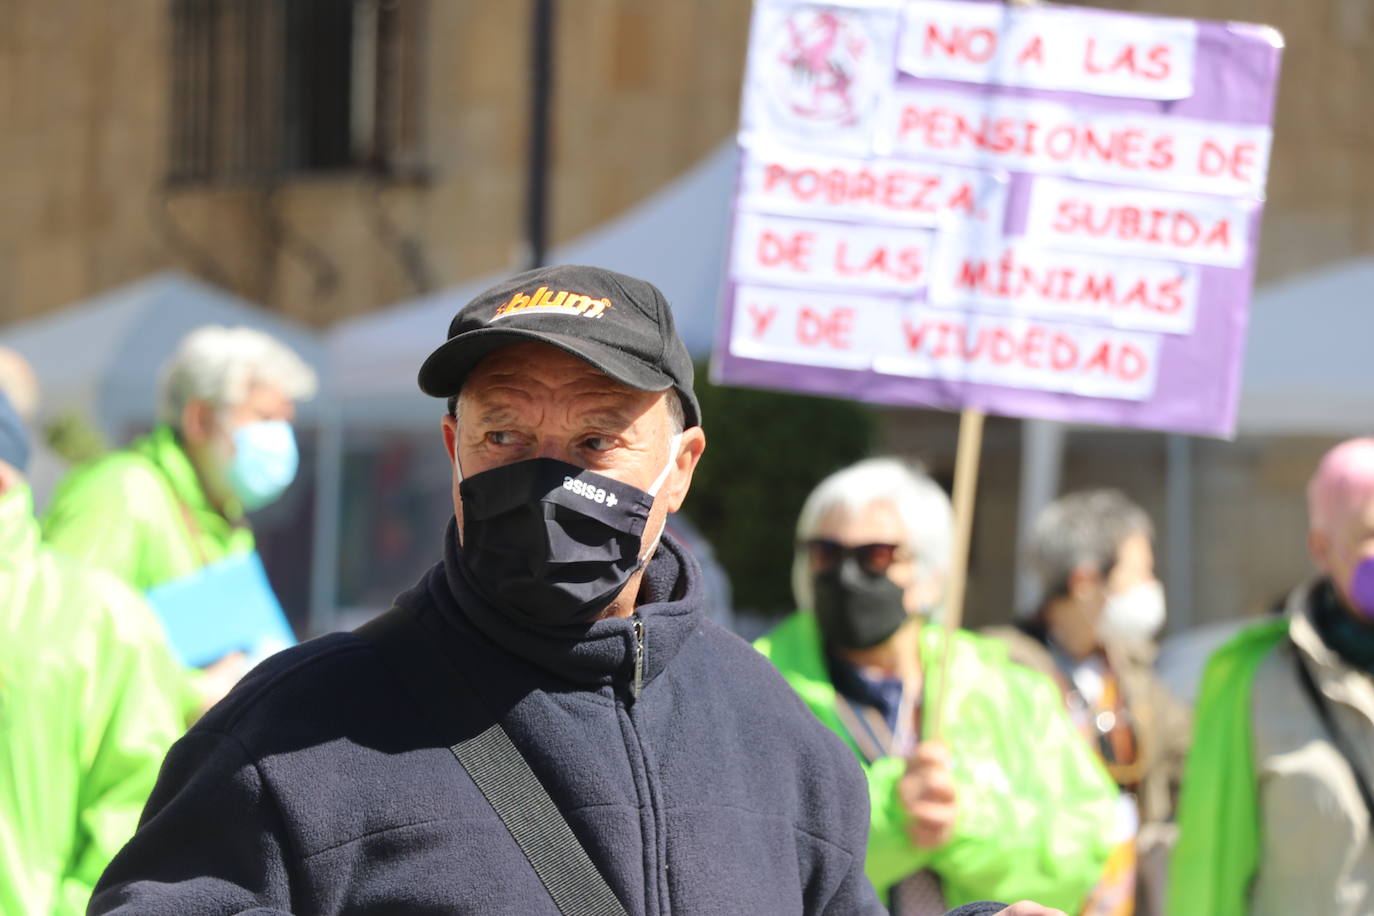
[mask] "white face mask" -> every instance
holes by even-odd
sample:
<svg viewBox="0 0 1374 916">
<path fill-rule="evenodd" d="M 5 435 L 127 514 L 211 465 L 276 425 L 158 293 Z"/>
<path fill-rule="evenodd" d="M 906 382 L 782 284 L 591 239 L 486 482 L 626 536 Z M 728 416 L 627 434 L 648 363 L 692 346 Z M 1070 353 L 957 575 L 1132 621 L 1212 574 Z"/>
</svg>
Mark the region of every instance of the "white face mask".
<svg viewBox="0 0 1374 916">
<path fill-rule="evenodd" d="M 1136 585 L 1119 594 L 1111 595 L 1107 599 L 1099 626 L 1102 635 L 1119 639 L 1138 641 L 1152 639 L 1162 627 L 1166 618 L 1165 593 L 1160 582 L 1152 580 Z"/>
</svg>

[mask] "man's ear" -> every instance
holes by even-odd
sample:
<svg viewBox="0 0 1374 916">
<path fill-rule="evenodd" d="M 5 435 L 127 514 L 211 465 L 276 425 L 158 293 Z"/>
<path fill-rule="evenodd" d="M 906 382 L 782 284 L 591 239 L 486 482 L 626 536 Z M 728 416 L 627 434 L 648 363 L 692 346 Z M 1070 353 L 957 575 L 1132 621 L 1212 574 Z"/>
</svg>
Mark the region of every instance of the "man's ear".
<svg viewBox="0 0 1374 916">
<path fill-rule="evenodd" d="M 1316 568 L 1325 574 L 1330 572 L 1328 567 L 1330 547 L 1330 537 L 1324 532 L 1313 529 L 1309 529 L 1307 536 L 1307 547 L 1310 559 Z"/>
<path fill-rule="evenodd" d="M 457 434 L 457 421 L 453 416 L 445 414 L 441 420 L 441 433 L 447 456 L 452 466 L 455 462 L 455 450 Z"/>
<path fill-rule="evenodd" d="M 674 460 L 675 465 L 661 493 L 668 512 L 676 512 L 681 507 L 689 490 L 694 470 L 704 451 L 706 441 L 704 432 L 700 426 L 685 429 L 678 444 L 678 450 Z"/>
<path fill-rule="evenodd" d="M 195 445 L 203 445 L 210 439 L 216 424 L 216 408 L 206 399 L 189 399 L 183 407 L 180 418 L 180 432 L 187 443 Z"/>
</svg>

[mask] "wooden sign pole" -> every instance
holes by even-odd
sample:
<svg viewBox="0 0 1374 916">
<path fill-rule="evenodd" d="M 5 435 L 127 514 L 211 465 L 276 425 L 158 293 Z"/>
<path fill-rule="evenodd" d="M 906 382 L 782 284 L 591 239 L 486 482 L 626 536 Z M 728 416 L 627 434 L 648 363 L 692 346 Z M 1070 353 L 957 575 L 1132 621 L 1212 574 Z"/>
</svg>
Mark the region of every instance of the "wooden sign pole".
<svg viewBox="0 0 1374 916">
<path fill-rule="evenodd" d="M 971 531 L 985 415 L 980 411 L 966 408 L 962 410 L 956 459 L 953 501 L 955 529 L 951 555 L 943 621 L 944 640 L 938 676 L 933 683 L 929 671 L 925 672 L 925 716 L 927 740 L 938 740 L 942 733 L 944 704 L 950 659 L 957 631 L 962 623 Z"/>
<path fill-rule="evenodd" d="M 943 719 L 949 668 L 957 631 L 962 625 L 968 566 L 968 558 L 985 414 L 966 407 L 961 413 L 955 472 L 953 503 L 955 529 L 946 591 L 945 612 L 943 618 L 944 638 L 937 679 L 932 682 L 929 671 L 925 672 L 924 709 L 925 736 L 927 740 L 939 740 L 943 731 Z M 1039 0 L 1003 0 L 1011 8 L 1028 8 L 1038 5 Z"/>
</svg>

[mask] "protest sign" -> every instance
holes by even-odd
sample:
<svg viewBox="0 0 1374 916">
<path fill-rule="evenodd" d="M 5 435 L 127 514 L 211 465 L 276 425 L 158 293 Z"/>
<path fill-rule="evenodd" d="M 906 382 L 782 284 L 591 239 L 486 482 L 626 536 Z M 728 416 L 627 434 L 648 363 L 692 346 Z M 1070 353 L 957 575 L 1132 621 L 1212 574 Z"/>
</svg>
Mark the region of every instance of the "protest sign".
<svg viewBox="0 0 1374 916">
<path fill-rule="evenodd" d="M 728 281 L 713 370 L 721 382 L 842 396 L 866 401 L 1227 436 L 1232 433 L 1266 177 L 1281 41 L 1273 29 L 1049 5 L 1015 6 L 971 0 L 757 0 L 738 134 L 741 156 Z"/>
</svg>

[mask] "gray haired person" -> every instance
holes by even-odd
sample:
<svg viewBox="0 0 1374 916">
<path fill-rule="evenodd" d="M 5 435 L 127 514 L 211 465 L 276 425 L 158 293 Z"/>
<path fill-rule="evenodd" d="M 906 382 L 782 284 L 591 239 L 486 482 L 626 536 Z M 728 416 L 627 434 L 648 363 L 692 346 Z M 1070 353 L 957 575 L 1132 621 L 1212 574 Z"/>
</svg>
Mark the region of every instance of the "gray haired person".
<svg viewBox="0 0 1374 916">
<path fill-rule="evenodd" d="M 1117 489 L 1095 489 L 1068 494 L 1045 508 L 1033 522 L 1026 550 L 1027 560 L 1044 588 L 1036 605 L 1013 625 L 990 628 L 987 633 L 1006 642 L 1012 659 L 1051 677 L 1059 686 L 1066 709 L 1086 741 L 1098 754 L 1121 791 L 1118 821 L 1119 859 L 1136 862 L 1107 875 L 1094 897 L 1135 897 L 1137 914 L 1162 913 L 1163 869 L 1174 834 L 1172 817 L 1190 736 L 1189 713 L 1154 674 L 1155 637 L 1165 620 L 1164 590 L 1154 573 L 1153 525 L 1147 513 Z"/>
<path fill-rule="evenodd" d="M 183 691 L 189 719 L 224 695 L 248 667 L 249 654 L 264 655 L 291 639 L 289 628 L 256 556 L 254 536 L 245 515 L 278 499 L 296 475 L 299 457 L 292 425 L 296 402 L 314 395 L 317 384 L 315 372 L 289 347 L 259 329 L 208 325 L 188 333 L 164 366 L 158 396 L 160 424 L 128 446 L 75 469 L 58 487 L 44 518 L 44 536 L 55 549 L 91 567 L 109 571 L 157 603 L 152 590 L 168 586 L 181 590 L 181 607 L 192 616 L 218 595 L 233 594 L 235 608 L 264 607 L 273 609 L 280 623 L 268 631 L 248 632 L 224 645 L 209 644 L 192 656 L 179 644 L 182 659 L 205 670 L 191 669 L 184 683 L 168 687 Z M 235 578 L 206 578 L 212 568 Z"/>
<path fill-rule="evenodd" d="M 299 456 L 292 428 L 296 402 L 314 396 L 317 375 L 293 350 L 264 332 L 246 327 L 205 326 L 188 333 L 164 366 L 158 394 L 159 425 L 127 448 L 74 471 L 59 487 L 44 519 L 45 537 L 62 552 L 108 570 L 141 591 L 188 576 L 213 562 L 252 551 L 255 543 L 243 516 L 276 500 L 295 477 Z"/>
</svg>

